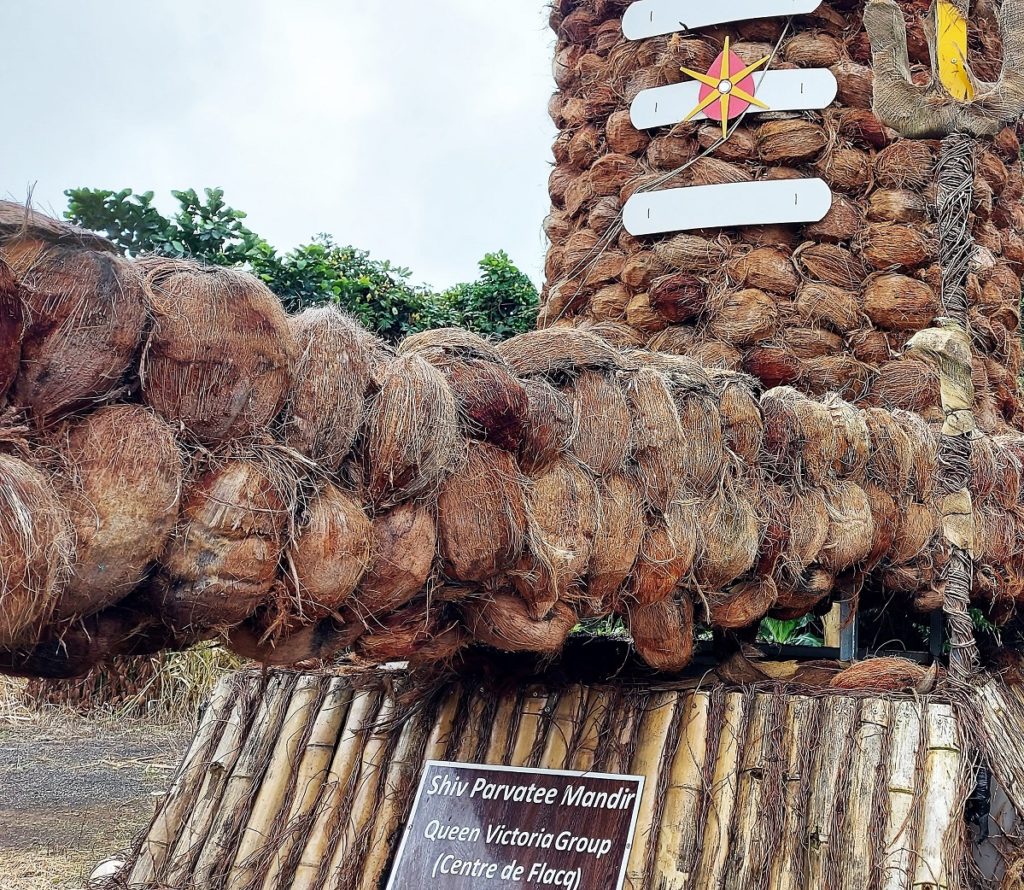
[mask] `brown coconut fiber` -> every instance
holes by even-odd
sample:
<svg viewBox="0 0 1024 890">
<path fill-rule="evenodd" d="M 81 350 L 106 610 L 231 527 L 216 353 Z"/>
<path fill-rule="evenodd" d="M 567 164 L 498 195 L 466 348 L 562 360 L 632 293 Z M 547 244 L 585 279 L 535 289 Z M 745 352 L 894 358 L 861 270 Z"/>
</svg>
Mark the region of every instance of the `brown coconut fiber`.
<svg viewBox="0 0 1024 890">
<path fill-rule="evenodd" d="M 900 658 L 871 658 L 854 664 L 834 677 L 830 684 L 835 689 L 881 693 L 916 692 L 928 673 L 926 668 L 914 662 Z"/>
<path fill-rule="evenodd" d="M 738 629 L 748 627 L 760 621 L 777 603 L 779 596 L 775 581 L 767 576 L 735 584 L 723 593 L 712 594 L 708 597 L 710 622 L 715 628 Z"/>
<path fill-rule="evenodd" d="M 580 373 L 568 393 L 578 425 L 578 431 L 570 447 L 575 456 L 599 477 L 610 475 L 623 468 L 631 447 L 631 417 L 625 393 L 615 380 L 603 372 L 587 370 Z"/>
<path fill-rule="evenodd" d="M 356 645 L 357 654 L 375 664 L 404 660 L 414 666 L 419 665 L 434 667 L 450 662 L 472 639 L 454 612 L 432 604 L 425 600 L 415 600 L 404 608 L 386 617 L 378 624 L 372 625 L 359 639 Z"/>
<path fill-rule="evenodd" d="M 109 607 L 128 595 L 163 551 L 175 527 L 182 487 L 183 460 L 170 426 L 144 407 L 131 405 L 107 406 L 66 427 L 56 438 L 65 471 L 57 486 L 68 507 L 77 538 L 77 550 L 71 577 L 60 595 L 54 616 L 59 620 L 84 617 Z"/>
<path fill-rule="evenodd" d="M 383 372 L 380 388 L 371 406 L 366 427 L 366 458 L 369 468 L 368 493 L 372 502 L 381 509 L 422 495 L 434 494 L 463 458 L 466 445 L 459 431 L 456 400 L 443 374 L 418 354 L 408 354 L 397 358 Z"/>
<path fill-rule="evenodd" d="M 74 532 L 65 507 L 47 478 L 26 462 L 0 453 L 0 649 L 35 643 L 51 615 L 62 587 L 68 576 L 74 552 Z"/>
<path fill-rule="evenodd" d="M 644 532 L 635 566 L 630 578 L 628 603 L 634 603 L 641 608 L 670 598 L 694 564 L 700 532 L 697 527 L 697 515 L 694 502 L 675 502 L 664 516 L 649 521 Z"/>
<path fill-rule="evenodd" d="M 524 600 L 512 593 L 498 593 L 479 599 L 468 600 L 461 606 L 465 623 L 475 640 L 502 651 L 511 652 L 530 652 L 553 655 L 560 651 L 577 621 L 576 612 L 563 602 L 555 603 L 549 611 L 536 620 L 531 617 L 529 608 Z"/>
<path fill-rule="evenodd" d="M 20 286 L 9 265 L 0 257 L 0 403 L 1 405 L 18 372 L 21 355 L 21 347 L 26 325 L 25 310 L 21 295 Z"/>
<path fill-rule="evenodd" d="M 37 423 L 43 425 L 81 407 L 105 400 L 119 387 L 138 350 L 146 318 L 146 292 L 143 279 L 136 266 L 115 254 L 22 237 L 2 243 L 0 254 L 20 282 L 28 321 L 21 347 L 21 370 L 10 395 L 10 403 L 29 409 Z"/>
<path fill-rule="evenodd" d="M 528 523 L 525 482 L 513 457 L 507 450 L 482 442 L 470 442 L 466 461 L 443 484 L 438 499 L 438 539 L 447 575 L 454 580 L 483 583 L 492 579 L 509 567 L 518 559 L 526 541 Z"/>
<path fill-rule="evenodd" d="M 683 593 L 676 599 L 666 599 L 650 605 L 631 608 L 628 614 L 628 625 L 634 646 L 644 662 L 654 670 L 665 671 L 680 671 L 689 664 L 693 654 L 694 610 L 692 600 Z"/>
<path fill-rule="evenodd" d="M 625 393 L 631 420 L 632 432 L 633 456 L 644 499 L 654 508 L 663 512 L 667 509 L 679 487 L 683 469 L 683 461 L 688 445 L 683 439 L 683 434 L 669 379 L 663 372 L 651 367 L 644 367 L 625 377 Z"/>
<path fill-rule="evenodd" d="M 503 362 L 473 358 L 450 363 L 446 370 L 447 379 L 458 404 L 465 432 L 469 436 L 479 438 L 507 451 L 516 452 L 523 442 L 528 409 L 528 396 L 523 383 L 513 376 Z"/>
<path fill-rule="evenodd" d="M 598 482 L 600 519 L 588 575 L 587 591 L 590 599 L 606 610 L 611 607 L 630 574 L 636 560 L 644 534 L 643 498 L 636 483 L 626 474 L 617 474 Z"/>
<path fill-rule="evenodd" d="M 309 309 L 287 319 L 296 350 L 292 383 L 284 416 L 283 437 L 286 443 L 330 471 L 337 471 L 352 448 L 364 419 L 367 398 L 371 385 L 371 373 L 376 357 L 380 356 L 380 342 L 334 305 Z"/>
<path fill-rule="evenodd" d="M 277 297 L 259 280 L 245 272 L 189 262 L 154 258 L 142 262 L 152 294 L 153 328 L 143 356 L 141 371 L 144 400 L 166 419 L 179 424 L 203 444 L 216 445 L 230 439 L 252 437 L 264 430 L 282 407 L 289 390 L 295 347 L 288 321 Z"/>
<path fill-rule="evenodd" d="M 569 398 L 541 377 L 522 381 L 527 400 L 523 431 L 523 438 L 518 455 L 521 468 L 525 473 L 534 474 L 541 472 L 567 450 L 577 433 L 577 420 Z"/>
</svg>

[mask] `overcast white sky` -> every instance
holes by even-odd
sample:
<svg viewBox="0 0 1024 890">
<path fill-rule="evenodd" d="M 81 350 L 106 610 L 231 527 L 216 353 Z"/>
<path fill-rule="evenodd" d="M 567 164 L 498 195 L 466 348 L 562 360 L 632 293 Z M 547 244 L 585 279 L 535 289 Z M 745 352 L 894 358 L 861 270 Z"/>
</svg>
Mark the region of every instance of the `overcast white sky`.
<svg viewBox="0 0 1024 890">
<path fill-rule="evenodd" d="M 230 204 L 249 213 L 248 224 L 280 248 L 291 247 L 322 231 L 412 269 L 415 279 L 439 287 L 476 277 L 476 262 L 488 251 L 505 248 L 518 265 L 539 281 L 544 247 L 541 222 L 548 208 L 546 185 L 554 129 L 546 113 L 553 43 L 541 0 L 47 0 L 0 0 L 0 67 L 5 123 L 0 139 L 0 194 L 21 201 L 32 183 L 38 208 L 60 213 L 65 209 L 64 188 L 80 186 L 153 190 L 162 209 L 172 208 L 172 188 L 221 186 Z"/>
</svg>

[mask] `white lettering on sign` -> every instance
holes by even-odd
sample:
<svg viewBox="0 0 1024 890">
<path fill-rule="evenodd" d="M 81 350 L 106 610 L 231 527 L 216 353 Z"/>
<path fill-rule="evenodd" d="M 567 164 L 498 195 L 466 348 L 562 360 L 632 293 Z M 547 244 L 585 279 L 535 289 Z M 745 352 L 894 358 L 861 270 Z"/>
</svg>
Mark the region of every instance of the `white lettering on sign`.
<svg viewBox="0 0 1024 890">
<path fill-rule="evenodd" d="M 819 7 L 821 0 L 730 0 L 724 3 L 714 3 L 707 0 L 636 0 L 626 11 L 623 18 L 623 32 L 627 39 L 636 40 L 738 21 L 810 13 Z"/>
</svg>

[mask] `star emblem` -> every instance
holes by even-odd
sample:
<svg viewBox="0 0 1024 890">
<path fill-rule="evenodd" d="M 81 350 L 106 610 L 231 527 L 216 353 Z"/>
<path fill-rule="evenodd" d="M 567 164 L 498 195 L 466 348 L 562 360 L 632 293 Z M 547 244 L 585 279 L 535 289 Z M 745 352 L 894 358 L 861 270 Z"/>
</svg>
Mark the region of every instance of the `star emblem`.
<svg viewBox="0 0 1024 890">
<path fill-rule="evenodd" d="M 768 106 L 755 97 L 756 86 L 752 74 L 770 59 L 768 55 L 753 64 L 744 67 L 744 62 L 730 47 L 730 40 L 726 36 L 724 48 L 705 75 L 682 66 L 683 73 L 701 83 L 699 94 L 699 103 L 683 120 L 688 121 L 703 111 L 710 120 L 721 121 L 723 138 L 728 138 L 728 122 L 742 114 L 752 105 L 765 110 L 770 110 Z"/>
</svg>

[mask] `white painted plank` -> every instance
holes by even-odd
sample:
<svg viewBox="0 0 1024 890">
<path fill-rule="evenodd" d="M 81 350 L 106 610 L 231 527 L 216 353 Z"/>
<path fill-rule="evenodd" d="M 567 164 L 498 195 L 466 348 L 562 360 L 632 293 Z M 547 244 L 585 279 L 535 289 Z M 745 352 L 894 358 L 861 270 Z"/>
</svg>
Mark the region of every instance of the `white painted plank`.
<svg viewBox="0 0 1024 890">
<path fill-rule="evenodd" d="M 756 97 L 767 105 L 771 111 L 797 111 L 826 108 L 835 100 L 839 85 L 833 73 L 827 69 L 786 69 L 755 73 Z M 701 85 L 697 80 L 644 90 L 635 97 L 630 109 L 631 121 L 638 130 L 678 124 L 698 105 Z M 762 112 L 755 106 L 751 106 L 746 113 L 755 114 Z M 707 119 L 702 111 L 691 120 Z"/>
<path fill-rule="evenodd" d="M 623 31 L 628 40 L 638 40 L 679 31 L 691 30 L 736 21 L 810 13 L 820 5 L 821 0 L 727 0 L 717 3 L 706 0 L 636 0 L 625 12 L 623 20 Z"/>
<path fill-rule="evenodd" d="M 631 235 L 638 236 L 697 229 L 785 223 L 817 222 L 827 214 L 832 205 L 832 192 L 821 178 L 700 186 L 636 193 L 627 201 L 623 214 L 624 226 Z"/>
</svg>

